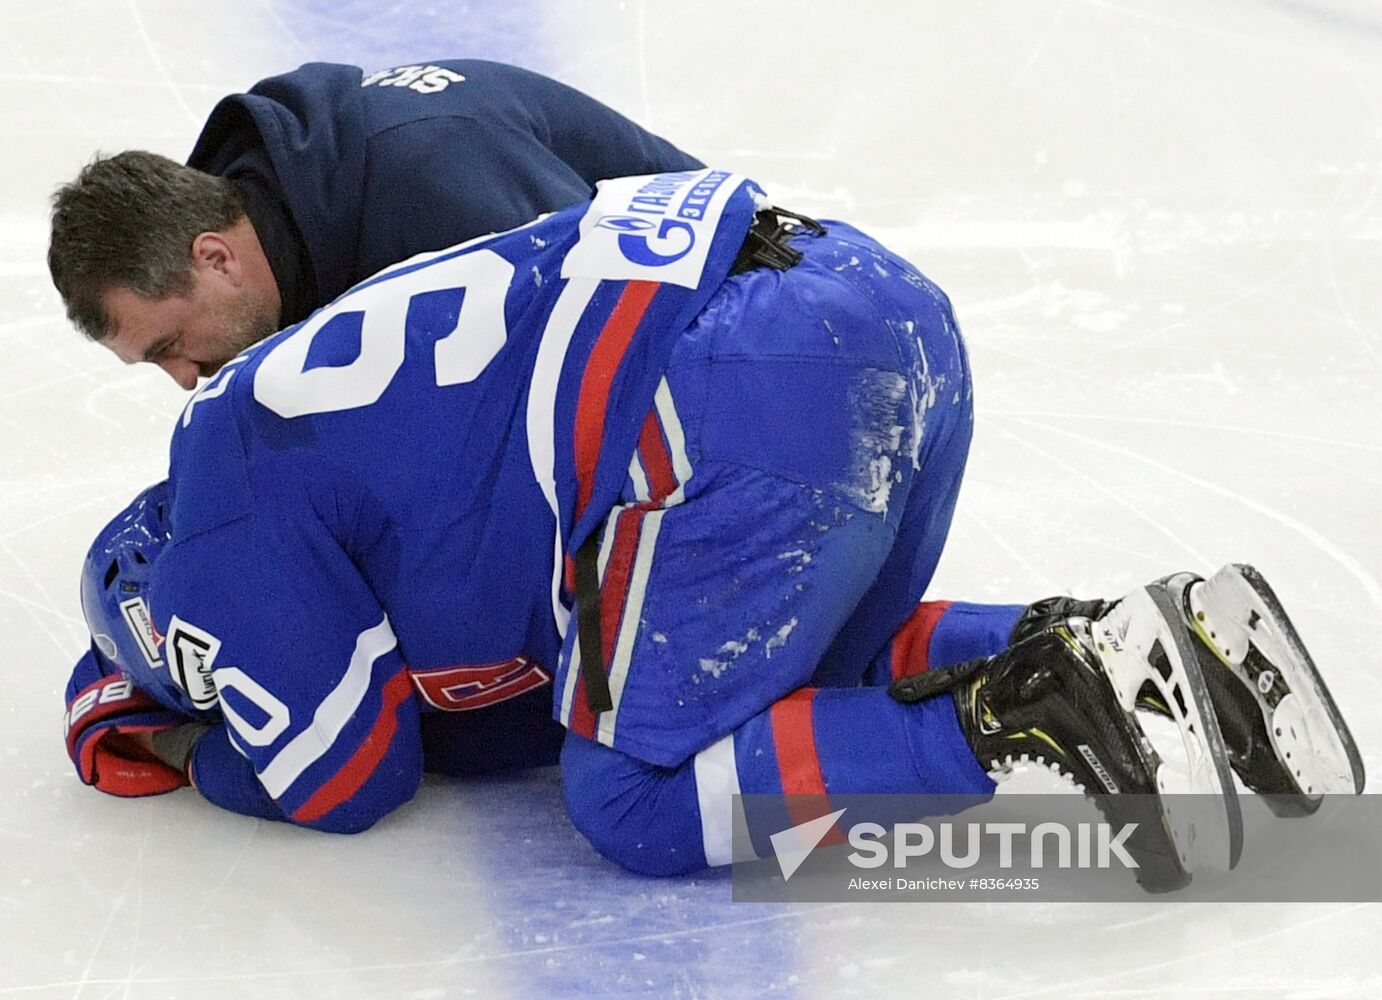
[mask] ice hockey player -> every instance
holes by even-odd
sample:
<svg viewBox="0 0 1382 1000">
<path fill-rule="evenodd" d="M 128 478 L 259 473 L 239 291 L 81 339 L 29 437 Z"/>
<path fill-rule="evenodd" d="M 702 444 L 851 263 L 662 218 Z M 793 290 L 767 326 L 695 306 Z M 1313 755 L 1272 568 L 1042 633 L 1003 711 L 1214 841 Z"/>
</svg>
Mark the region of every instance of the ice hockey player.
<svg viewBox="0 0 1382 1000">
<path fill-rule="evenodd" d="M 483 61 L 451 60 L 366 74 L 355 66 L 315 63 L 263 82 L 216 105 L 186 165 L 135 150 L 95 160 L 54 196 L 49 272 L 75 325 L 127 362 L 152 361 L 188 390 L 245 347 L 307 315 L 382 268 L 412 256 L 527 223 L 541 214 L 590 199 L 600 178 L 699 168 L 701 163 L 597 101 L 558 82 L 515 67 Z"/>
<path fill-rule="evenodd" d="M 1328 692 L 1271 592 L 1252 570 L 1228 566 L 1208 580 L 1181 573 L 1111 603 L 1054 599 L 1023 607 L 921 602 L 948 530 L 972 433 L 971 381 L 962 342 L 945 295 L 908 263 L 843 222 L 816 223 L 771 207 L 753 182 L 718 170 L 605 181 L 594 201 L 516 230 L 391 267 L 300 324 L 237 356 L 191 398 L 174 432 L 169 482 L 145 494 L 98 537 L 85 568 L 82 599 L 94 641 L 69 684 L 68 748 L 85 781 L 124 795 L 160 792 L 191 781 L 206 799 L 231 810 L 330 831 L 361 831 L 412 797 L 428 758 L 426 719 L 452 710 L 457 728 L 537 691 L 568 730 L 560 761 L 570 818 L 602 854 L 640 873 L 678 874 L 729 861 L 733 793 L 987 792 L 1013 760 L 1034 759 L 1067 775 L 1114 803 L 1158 800 L 1158 759 L 1145 747 L 1133 701 L 1173 717 L 1196 765 L 1193 787 L 1219 795 L 1225 849 L 1236 853 L 1239 829 L 1230 768 L 1289 811 L 1307 812 L 1322 793 L 1360 790 L 1362 765 Z M 1148 889 L 1184 885 L 1193 865 L 1169 815 L 1130 841 Z M 516 726 L 494 742 L 521 761 L 531 732 Z"/>
</svg>

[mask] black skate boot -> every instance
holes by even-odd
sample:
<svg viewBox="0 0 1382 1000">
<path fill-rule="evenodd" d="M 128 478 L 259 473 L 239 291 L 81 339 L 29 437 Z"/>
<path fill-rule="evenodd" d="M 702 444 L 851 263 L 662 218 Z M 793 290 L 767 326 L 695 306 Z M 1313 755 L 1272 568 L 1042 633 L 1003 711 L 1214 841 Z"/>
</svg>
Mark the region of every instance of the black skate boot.
<svg viewBox="0 0 1382 1000">
<path fill-rule="evenodd" d="M 948 689 L 953 693 L 964 734 L 979 761 L 998 779 L 1023 762 L 1043 766 L 1075 782 L 1094 801 L 1111 825 L 1139 824 L 1126 845 L 1138 863 L 1137 882 L 1150 892 L 1172 891 L 1189 883 L 1198 860 L 1225 870 L 1236 862 L 1241 845 L 1241 822 L 1225 755 L 1184 625 L 1164 593 L 1147 588 L 1104 612 L 1102 624 L 1068 616 L 996 656 L 905 678 L 889 690 L 900 701 L 916 701 Z M 1200 792 L 1200 796 L 1164 798 L 1163 764 L 1135 719 L 1132 702 L 1145 680 L 1173 706 L 1192 771 L 1182 790 Z"/>
<path fill-rule="evenodd" d="M 1195 637 L 1194 647 L 1234 772 L 1279 816 L 1306 816 L 1318 809 L 1323 793 L 1360 793 L 1364 785 L 1364 769 L 1357 747 L 1328 689 L 1284 610 L 1261 574 L 1249 566 L 1228 564 L 1207 581 L 1192 573 L 1177 573 L 1160 581 Z M 1071 614 L 1099 619 L 1113 607 L 1113 602 L 1057 597 L 1032 604 L 1013 630 L 1015 642 Z M 1172 714 L 1153 687 L 1147 685 L 1139 694 L 1137 707 L 1168 716 Z"/>
</svg>

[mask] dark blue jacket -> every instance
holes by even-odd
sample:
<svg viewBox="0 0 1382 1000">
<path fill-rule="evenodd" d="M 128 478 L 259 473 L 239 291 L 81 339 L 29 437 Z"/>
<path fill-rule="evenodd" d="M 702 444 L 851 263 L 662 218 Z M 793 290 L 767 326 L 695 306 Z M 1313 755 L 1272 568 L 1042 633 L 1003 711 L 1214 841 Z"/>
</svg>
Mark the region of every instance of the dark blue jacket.
<svg viewBox="0 0 1382 1000">
<path fill-rule="evenodd" d="M 524 224 L 542 214 L 591 198 L 597 179 L 700 168 L 700 162 L 596 101 L 563 84 L 516 67 L 478 60 L 447 60 L 365 75 L 358 67 L 318 62 L 256 84 L 248 93 L 227 96 L 214 109 L 187 163 L 193 167 L 234 181 L 272 266 L 283 302 L 281 324 L 291 325 L 376 271 L 411 256 Z"/>
</svg>

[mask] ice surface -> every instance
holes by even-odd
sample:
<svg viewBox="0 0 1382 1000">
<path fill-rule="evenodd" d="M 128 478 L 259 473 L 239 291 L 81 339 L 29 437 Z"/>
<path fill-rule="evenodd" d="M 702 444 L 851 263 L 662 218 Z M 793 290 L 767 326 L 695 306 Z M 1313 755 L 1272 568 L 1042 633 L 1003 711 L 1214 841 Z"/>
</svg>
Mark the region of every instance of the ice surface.
<svg viewBox="0 0 1382 1000">
<path fill-rule="evenodd" d="M 1253 561 L 1269 575 L 1329 677 L 1375 777 L 1379 772 L 1382 509 L 1382 13 L 1365 0 L 1204 0 L 1195 4 L 1091 0 L 864 4 L 708 0 L 694 5 L 535 0 L 489 5 L 262 0 L 236 5 L 159 0 L 0 0 L 0 336 L 8 350 L 0 378 L 0 623 L 7 637 L 0 753 L 0 998 L 597 996 L 1304 997 L 1382 995 L 1382 910 L 1375 906 L 1088 905 L 762 906 L 732 905 L 724 876 L 661 882 L 627 875 L 598 860 L 564 819 L 553 774 L 471 784 L 429 782 L 416 802 L 359 838 L 334 838 L 220 813 L 188 793 L 128 803 L 80 787 L 60 743 L 61 687 L 83 642 L 75 575 L 89 537 L 114 509 L 165 469 L 167 435 L 184 397 L 161 372 L 126 368 L 67 328 L 44 268 L 46 194 L 96 150 L 140 146 L 183 156 L 216 97 L 313 57 L 383 65 L 455 54 L 517 60 L 591 91 L 710 161 L 756 175 L 789 208 L 857 223 L 912 259 L 952 295 L 972 351 L 979 421 L 970 473 L 935 594 L 1015 601 L 1057 591 L 1112 594 L 1179 567 L 1206 571 L 1229 559 Z"/>
</svg>

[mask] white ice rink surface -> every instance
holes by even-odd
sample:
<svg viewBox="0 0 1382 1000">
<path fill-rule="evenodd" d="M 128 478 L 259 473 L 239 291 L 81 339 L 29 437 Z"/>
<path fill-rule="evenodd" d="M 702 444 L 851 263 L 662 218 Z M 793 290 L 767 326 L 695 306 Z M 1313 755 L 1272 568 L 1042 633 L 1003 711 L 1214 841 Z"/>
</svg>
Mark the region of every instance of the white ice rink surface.
<svg viewBox="0 0 1382 1000">
<path fill-rule="evenodd" d="M 1267 573 L 1327 673 L 1375 779 L 1382 774 L 1382 527 L 1382 8 L 1365 0 L 1085 0 L 627 3 L 562 0 L 417 4 L 271 0 L 226 5 L 143 0 L 0 0 L 0 524 L 0 999 L 655 996 L 672 997 L 1376 997 L 1382 994 L 1382 908 L 1376 905 L 1002 904 L 755 906 L 730 903 L 726 877 L 661 882 L 628 875 L 597 858 L 563 817 L 554 773 L 483 783 L 428 782 L 416 801 L 362 836 L 341 839 L 219 812 L 189 791 L 139 802 L 105 798 L 77 782 L 60 739 L 61 689 L 86 639 L 77 602 L 77 567 L 94 530 L 166 466 L 166 439 L 184 396 L 156 369 L 128 369 L 67 327 L 44 264 L 47 195 L 97 149 L 149 148 L 182 158 L 216 97 L 313 58 L 381 65 L 459 55 L 515 60 L 589 90 L 710 162 L 758 176 L 785 206 L 851 221 L 889 242 L 950 292 L 971 346 L 979 417 L 969 475 L 933 595 L 1022 601 L 1058 591 L 1112 595 L 1172 570 L 1251 560 Z"/>
</svg>

